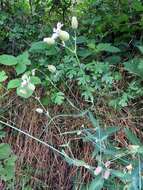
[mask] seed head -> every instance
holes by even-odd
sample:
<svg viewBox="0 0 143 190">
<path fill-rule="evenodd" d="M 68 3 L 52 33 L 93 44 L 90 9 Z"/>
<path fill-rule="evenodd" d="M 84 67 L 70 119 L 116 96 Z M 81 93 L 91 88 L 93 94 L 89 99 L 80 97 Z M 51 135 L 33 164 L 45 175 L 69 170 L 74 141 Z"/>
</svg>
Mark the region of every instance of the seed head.
<svg viewBox="0 0 143 190">
<path fill-rule="evenodd" d="M 66 42 L 65 41 L 69 40 L 70 37 L 68 32 L 62 30 L 61 29 L 59 33 L 59 37 L 62 41 Z"/>
<path fill-rule="evenodd" d="M 48 70 L 53 73 L 56 71 L 56 67 L 53 65 L 48 65 Z"/>
<path fill-rule="evenodd" d="M 78 27 L 78 22 L 77 17 L 73 16 L 72 19 L 71 25 L 73 29 L 77 29 Z"/>
<path fill-rule="evenodd" d="M 55 44 L 55 39 L 51 37 L 47 37 L 49 38 L 45 38 L 42 40 L 48 44 L 48 45 L 52 45 Z"/>
<path fill-rule="evenodd" d="M 39 108 L 37 108 L 36 111 L 37 113 L 42 114 L 43 113 L 43 109 Z"/>
</svg>

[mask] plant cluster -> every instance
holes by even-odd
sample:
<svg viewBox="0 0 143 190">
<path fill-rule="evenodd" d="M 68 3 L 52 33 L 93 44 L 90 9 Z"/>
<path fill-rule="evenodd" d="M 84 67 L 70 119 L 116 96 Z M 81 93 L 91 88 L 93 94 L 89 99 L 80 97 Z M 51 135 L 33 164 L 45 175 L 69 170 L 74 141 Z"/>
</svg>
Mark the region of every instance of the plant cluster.
<svg viewBox="0 0 143 190">
<path fill-rule="evenodd" d="M 89 164 L 82 160 L 77 159 L 72 155 L 68 155 L 64 148 L 60 150 L 36 137 L 10 124 L 0 121 L 0 123 L 9 127 L 46 146 L 62 156 L 67 163 L 78 168 L 82 167 L 90 173 L 92 177 L 91 182 L 81 185 L 81 189 L 97 190 L 104 189 L 113 189 L 142 190 L 142 160 L 143 148 L 142 143 L 130 129 L 123 129 L 118 126 L 106 128 L 100 124 L 93 114 L 96 110 L 96 106 L 104 104 L 111 109 L 118 111 L 123 110 L 138 100 L 141 100 L 143 96 L 143 88 L 142 84 L 143 76 L 143 60 L 142 31 L 143 23 L 142 15 L 143 5 L 140 0 L 136 1 L 121 0 L 117 2 L 112 0 L 85 0 L 84 2 L 60 1 L 46 1 L 34 3 L 25 1 L 23 4 L 17 3 L 12 4 L 13 1 L 5 2 L 1 3 L 1 16 L 0 29 L 1 27 L 0 38 L 2 42 L 0 60 L 1 69 L 0 74 L 0 93 L 2 101 L 13 92 L 23 101 L 34 98 L 39 105 L 35 111 L 50 120 L 49 124 L 54 122 L 54 118 L 49 110 L 49 106 L 68 107 L 77 111 L 76 117 L 83 117 L 89 121 L 92 125 L 92 129 L 82 128 L 75 132 L 77 136 L 81 138 L 83 142 L 86 142 L 90 144 L 92 151 L 91 157 L 94 161 L 93 165 Z M 11 155 L 10 147 L 6 144 L 2 143 L 0 146 L 0 179 L 5 182 L 12 179 L 14 170 L 15 156 Z M 124 148 L 119 146 L 116 136 L 120 131 L 126 136 L 127 144 Z M 76 17 L 69 14 L 70 10 L 65 11 L 65 9 L 70 7 L 73 11 L 75 4 L 77 9 L 76 13 L 82 21 Z M 54 10 L 47 24 L 47 18 L 46 13 L 51 10 Z M 26 18 L 29 18 L 29 23 L 27 23 L 25 28 L 22 24 Z M 57 6 L 63 13 L 62 17 L 56 10 Z M 65 23 L 59 22 L 54 18 L 55 15 Z M 13 15 L 15 19 L 13 24 L 9 15 Z M 50 27 L 57 21 L 56 27 Z M 72 189 L 79 189 L 76 185 Z M 39 95 L 38 91 L 42 91 L 41 95 Z M 76 183 L 77 178 L 73 179 Z M 63 114 L 58 117 L 64 117 Z M 68 147 L 67 144 L 62 147 Z M 70 116 L 74 117 L 72 113 Z"/>
</svg>

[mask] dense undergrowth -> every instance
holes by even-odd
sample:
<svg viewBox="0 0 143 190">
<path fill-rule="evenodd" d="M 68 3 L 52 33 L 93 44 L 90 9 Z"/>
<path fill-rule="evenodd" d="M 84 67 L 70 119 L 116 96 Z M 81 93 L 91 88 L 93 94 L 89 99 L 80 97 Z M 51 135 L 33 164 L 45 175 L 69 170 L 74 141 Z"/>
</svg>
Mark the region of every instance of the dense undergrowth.
<svg viewBox="0 0 143 190">
<path fill-rule="evenodd" d="M 1 0 L 0 6 L 0 120 L 0 189 L 15 190 L 40 190 L 44 189 L 55 190 L 143 190 L 142 177 L 143 166 L 142 159 L 143 149 L 142 142 L 143 134 L 142 130 L 143 64 L 143 47 L 142 43 L 143 19 L 143 3 L 139 0 L 122 0 L 118 1 L 110 0 L 58 1 L 54 0 L 20 1 L 9 1 Z"/>
</svg>

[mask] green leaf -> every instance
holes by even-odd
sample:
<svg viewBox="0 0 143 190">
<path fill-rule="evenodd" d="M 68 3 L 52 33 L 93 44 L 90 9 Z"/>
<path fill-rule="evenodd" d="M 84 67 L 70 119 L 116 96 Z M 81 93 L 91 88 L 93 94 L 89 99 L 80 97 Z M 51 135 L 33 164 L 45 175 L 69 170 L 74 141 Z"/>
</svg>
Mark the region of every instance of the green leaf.
<svg viewBox="0 0 143 190">
<path fill-rule="evenodd" d="M 10 80 L 7 87 L 9 89 L 11 89 L 19 87 L 21 83 L 21 79 L 12 79 L 14 80 Z"/>
<path fill-rule="evenodd" d="M 83 58 L 87 58 L 88 56 L 92 55 L 92 51 L 85 49 L 81 49 L 83 50 L 78 51 L 78 55 Z"/>
<path fill-rule="evenodd" d="M 143 71 L 143 62 L 140 62 L 138 66 L 138 69 Z"/>
<path fill-rule="evenodd" d="M 53 103 L 60 105 L 63 103 L 64 99 L 64 93 L 60 92 L 57 92 L 53 94 L 51 98 L 52 98 Z"/>
<path fill-rule="evenodd" d="M 97 53 L 98 52 L 105 51 L 113 53 L 117 53 L 120 52 L 120 49 L 111 45 L 112 44 L 106 43 L 101 43 L 97 45 L 96 48 Z"/>
<path fill-rule="evenodd" d="M 4 65 L 10 66 L 15 65 L 17 64 L 17 60 L 16 57 L 12 56 L 13 55 L 9 55 L 3 54 L 5 55 L 0 55 L 0 63 Z"/>
<path fill-rule="evenodd" d="M 118 170 L 112 170 L 112 172 L 111 172 L 113 176 L 120 178 L 124 183 L 126 180 L 131 180 L 131 175 L 128 173 L 122 172 Z"/>
<path fill-rule="evenodd" d="M 37 84 L 41 84 L 41 82 L 40 78 L 35 76 L 31 76 L 30 79 L 31 83 L 37 85 Z"/>
<path fill-rule="evenodd" d="M 89 186 L 88 189 L 91 190 L 101 190 L 103 188 L 104 180 L 103 178 L 99 176 L 100 177 L 98 177 L 93 180 L 92 181 Z"/>
<path fill-rule="evenodd" d="M 17 64 L 15 68 L 17 75 L 24 73 L 26 70 L 26 65 L 22 64 L 24 63 L 20 63 L 18 64 Z"/>
<path fill-rule="evenodd" d="M 139 69 L 141 68 L 139 67 L 143 65 L 143 59 L 135 58 L 129 61 L 124 63 L 125 69 L 131 73 L 134 73 L 132 74 L 137 75 L 141 77 L 142 79 L 143 77 L 143 69 Z"/>
<path fill-rule="evenodd" d="M 49 96 L 47 95 L 41 98 L 41 103 L 45 106 L 47 106 L 51 104 L 51 100 Z"/>
<path fill-rule="evenodd" d="M 88 114 L 90 120 L 93 125 L 94 128 L 98 128 L 99 127 L 99 123 L 95 118 L 93 115 L 93 113 L 89 111 Z"/>
<path fill-rule="evenodd" d="M 143 146 L 140 146 L 137 150 L 137 152 L 135 153 L 142 154 L 143 154 Z"/>
<path fill-rule="evenodd" d="M 6 158 L 5 164 L 9 166 L 14 166 L 15 164 L 15 162 L 17 158 L 15 155 L 11 155 L 7 160 Z"/>
<path fill-rule="evenodd" d="M 31 63 L 31 61 L 29 59 L 29 53 L 27 51 L 21 54 L 22 55 L 17 56 L 17 60 L 18 64 L 20 63 L 26 65 L 30 65 Z"/>
<path fill-rule="evenodd" d="M 125 129 L 125 133 L 127 137 L 131 144 L 136 145 L 142 145 L 142 144 L 138 138 L 137 139 L 136 135 L 134 135 L 130 129 L 126 128 Z"/>
<path fill-rule="evenodd" d="M 56 55 L 58 51 L 58 50 L 59 49 L 54 46 L 49 46 L 47 43 L 41 41 L 33 43 L 29 51 L 29 52 L 34 53 L 45 53 L 45 54 L 50 56 L 51 55 Z"/>
<path fill-rule="evenodd" d="M 1 71 L 0 74 L 0 82 L 1 82 L 5 81 L 8 77 L 5 72 L 6 71 Z"/>
<path fill-rule="evenodd" d="M 143 53 L 143 46 L 137 46 L 141 53 Z"/>
<path fill-rule="evenodd" d="M 25 72 L 27 67 L 26 66 L 26 65 L 30 65 L 31 63 L 31 61 L 29 59 L 29 54 L 27 51 L 21 54 L 22 55 L 17 56 L 17 64 L 15 68 L 18 75 L 24 73 Z"/>
<path fill-rule="evenodd" d="M 0 131 L 0 139 L 4 138 L 6 134 L 6 132 L 2 131 Z"/>
<path fill-rule="evenodd" d="M 77 39 L 76 43 L 78 44 L 82 44 L 87 42 L 87 41 L 86 37 L 82 36 L 78 36 Z"/>
<path fill-rule="evenodd" d="M 34 90 L 32 90 L 28 87 L 21 87 L 21 86 L 17 88 L 17 95 L 23 98 L 27 98 L 26 99 L 28 98 L 33 94 Z"/>
<path fill-rule="evenodd" d="M 40 42 L 36 42 L 32 43 L 32 45 L 29 51 L 32 52 L 36 52 L 43 51 L 47 49 L 47 44 L 41 41 Z"/>
<path fill-rule="evenodd" d="M 9 145 L 4 143 L 1 143 L 0 146 L 0 160 L 5 159 L 7 159 L 11 153 L 11 149 Z"/>
<path fill-rule="evenodd" d="M 120 56 L 112 55 L 114 56 L 110 56 L 105 59 L 105 61 L 110 63 L 111 64 L 116 64 L 121 62 L 121 57 Z"/>
<path fill-rule="evenodd" d="M 108 137 L 114 134 L 121 129 L 118 127 L 109 127 L 104 130 L 99 131 L 101 132 L 100 136 L 101 140 L 107 139 Z"/>
<path fill-rule="evenodd" d="M 23 190 L 31 190 L 33 189 L 29 186 L 26 187 L 25 186 Z"/>
<path fill-rule="evenodd" d="M 1 174 L 2 174 L 2 177 L 4 181 L 8 181 L 14 178 L 15 172 L 15 162 L 12 164 L 13 161 L 12 158 L 8 158 L 11 159 L 11 164 L 8 164 L 7 161 L 8 160 L 6 160 L 3 171 Z M 10 163 L 10 160 L 9 161 Z"/>
</svg>

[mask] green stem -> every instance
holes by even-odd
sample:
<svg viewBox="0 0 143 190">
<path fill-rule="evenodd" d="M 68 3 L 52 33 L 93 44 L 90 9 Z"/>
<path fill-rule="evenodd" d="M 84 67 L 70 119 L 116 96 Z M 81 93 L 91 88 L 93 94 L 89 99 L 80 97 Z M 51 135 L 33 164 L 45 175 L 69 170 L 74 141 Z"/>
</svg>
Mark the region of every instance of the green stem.
<svg viewBox="0 0 143 190">
<path fill-rule="evenodd" d="M 139 190 L 143 189 L 142 188 L 142 180 L 141 167 L 141 162 L 140 155 L 138 155 L 139 167 Z"/>
</svg>

